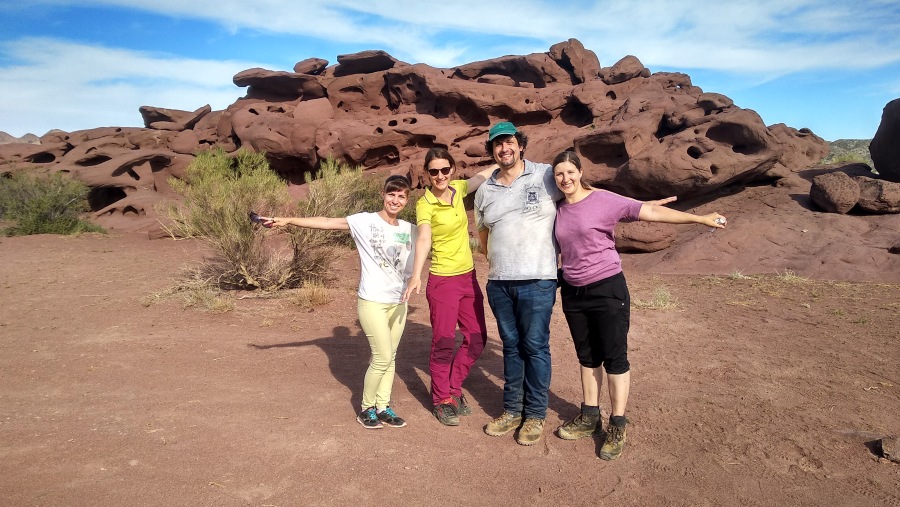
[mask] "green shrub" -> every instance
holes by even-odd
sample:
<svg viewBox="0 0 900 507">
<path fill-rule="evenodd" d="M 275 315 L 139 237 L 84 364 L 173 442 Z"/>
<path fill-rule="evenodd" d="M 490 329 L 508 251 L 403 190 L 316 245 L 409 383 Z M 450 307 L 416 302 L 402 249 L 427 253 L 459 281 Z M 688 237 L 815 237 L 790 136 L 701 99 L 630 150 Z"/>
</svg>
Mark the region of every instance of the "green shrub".
<svg viewBox="0 0 900 507">
<path fill-rule="evenodd" d="M 255 289 L 275 290 L 287 286 L 295 286 L 300 282 L 292 270 L 290 259 L 282 258 L 264 245 L 264 236 L 258 233 L 261 227 L 248 221 L 248 212 L 253 209 L 261 214 L 274 214 L 283 209 L 288 201 L 286 185 L 270 168 L 263 154 L 240 150 L 232 156 L 219 149 L 199 153 L 186 170 L 184 180 L 171 179 L 170 184 L 183 198 L 180 205 L 169 204 L 159 211 L 173 221 L 167 231 L 174 237 L 197 238 L 212 246 L 213 254 L 203 265 L 203 275 L 222 288 Z"/>
<path fill-rule="evenodd" d="M 160 211 L 174 222 L 167 228 L 173 237 L 198 238 L 210 244 L 215 254 L 205 261 L 197 277 L 213 281 L 222 288 L 277 290 L 296 287 L 306 282 L 322 282 L 330 271 L 336 248 L 353 244 L 347 231 L 331 231 L 292 227 L 285 229 L 289 233 L 291 252 L 290 257 L 280 256 L 267 244 L 267 239 L 278 241 L 267 234 L 260 234 L 264 229 L 248 220 L 247 212 L 252 209 L 265 216 L 279 215 L 342 217 L 362 211 L 377 211 L 382 209 L 381 191 L 384 178 L 365 175 L 360 168 L 351 168 L 330 159 L 324 161 L 314 179 L 308 174 L 309 194 L 292 212 L 285 209 L 288 199 L 286 184 L 269 167 L 264 155 L 240 150 L 232 157 L 220 149 L 199 154 L 186 171 L 184 180 L 171 179 L 171 185 L 183 198 L 181 205 L 170 205 Z M 406 219 L 414 223 L 414 204 L 405 208 Z"/>
<path fill-rule="evenodd" d="M 383 208 L 383 200 L 381 196 L 385 175 L 366 175 L 359 166 L 354 168 L 336 161 L 331 157 L 322 162 L 315 176 L 307 174 L 306 180 L 310 182 L 308 197 L 297 204 L 296 215 L 306 217 L 344 217 L 361 212 L 377 212 Z M 303 280 L 320 282 L 324 280 L 334 256 L 334 247 L 354 246 L 352 239 L 346 231 L 330 231 L 293 227 L 289 229 L 294 259 L 293 268 Z M 415 195 L 411 194 L 408 204 L 400 214 L 400 218 L 415 224 Z"/>
<path fill-rule="evenodd" d="M 47 175 L 21 171 L 16 171 L 0 177 L 0 217 L 16 224 L 1 230 L 6 236 L 41 234 L 76 234 L 84 232 L 105 232 L 102 228 L 80 218 L 88 209 L 87 197 L 90 190 L 86 185 L 61 173 Z"/>
<path fill-rule="evenodd" d="M 344 217 L 361 212 L 377 212 L 383 208 L 383 200 L 381 193 L 386 175 L 366 175 L 360 167 L 353 168 L 329 158 L 321 163 L 320 168 L 315 175 L 307 174 L 307 181 L 310 181 L 308 198 L 298 204 L 298 216 L 313 216 Z M 338 231 L 325 231 L 326 242 L 338 245 L 353 245 L 352 239 L 345 232 Z M 399 218 L 415 224 L 415 196 L 411 193 L 408 204 L 400 214 Z"/>
</svg>

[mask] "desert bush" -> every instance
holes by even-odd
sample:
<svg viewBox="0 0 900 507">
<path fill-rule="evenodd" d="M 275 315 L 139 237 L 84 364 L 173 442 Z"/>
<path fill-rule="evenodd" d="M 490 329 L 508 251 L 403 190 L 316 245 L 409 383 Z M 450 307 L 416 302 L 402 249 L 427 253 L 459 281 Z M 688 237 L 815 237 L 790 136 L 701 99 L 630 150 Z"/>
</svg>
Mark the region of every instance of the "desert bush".
<svg viewBox="0 0 900 507">
<path fill-rule="evenodd" d="M 102 228 L 81 218 L 82 214 L 88 210 L 87 196 L 90 190 L 86 185 L 61 173 L 55 173 L 48 175 L 22 171 L 13 171 L 0 177 L 0 217 L 16 224 L 1 230 L 3 234 L 9 236 L 39 234 L 75 234 L 85 232 L 105 232 Z"/>
<path fill-rule="evenodd" d="M 288 256 L 276 252 L 267 241 L 272 235 L 260 234 L 264 229 L 248 221 L 248 210 L 254 210 L 265 216 L 284 215 L 341 217 L 362 211 L 376 211 L 382 208 L 380 193 L 383 182 L 381 178 L 365 175 L 360 168 L 350 168 L 331 159 L 324 161 L 314 178 L 308 174 L 309 193 L 307 198 L 299 202 L 294 210 L 287 210 L 288 195 L 285 183 L 269 167 L 264 155 L 240 150 L 233 157 L 220 150 L 200 153 L 186 170 L 184 180 L 171 179 L 171 185 L 183 198 L 181 205 L 167 204 L 160 211 L 172 221 L 167 230 L 173 237 L 198 238 L 211 245 L 214 255 L 207 259 L 199 276 L 212 281 L 223 289 L 262 289 L 267 291 L 297 287 L 307 282 L 323 282 L 335 257 L 335 249 L 353 243 L 346 231 L 331 231 L 292 227 L 287 229 L 291 251 Z"/>
<path fill-rule="evenodd" d="M 170 184 L 183 198 L 180 204 L 164 204 L 160 212 L 171 220 L 166 230 L 174 237 L 197 238 L 212 246 L 213 254 L 202 266 L 202 276 L 224 289 L 257 289 L 272 290 L 297 285 L 300 280 L 291 268 L 291 260 L 278 254 L 264 244 L 264 235 L 258 233 L 261 227 L 248 221 L 248 210 L 255 210 L 263 214 L 281 211 L 289 200 L 285 184 L 269 167 L 264 154 L 239 150 L 232 156 L 220 149 L 200 152 L 186 170 L 184 180 L 171 179 Z"/>
<path fill-rule="evenodd" d="M 308 174 L 306 180 L 310 181 L 308 198 L 298 204 L 298 216 L 308 216 L 344 217 L 364 211 L 375 212 L 384 208 L 381 193 L 386 175 L 366 175 L 360 167 L 352 167 L 338 162 L 331 157 L 322 162 L 319 169 L 314 175 Z M 338 245 L 353 245 L 352 239 L 344 231 L 323 231 L 326 242 Z M 400 214 L 399 218 L 415 224 L 415 196 L 411 194 L 408 204 Z"/>
<path fill-rule="evenodd" d="M 375 212 L 383 209 L 383 201 L 381 196 L 385 175 L 366 175 L 360 167 L 351 167 L 329 158 L 322 162 L 315 175 L 308 174 L 306 180 L 310 181 L 308 197 L 297 204 L 296 215 L 306 217 L 322 216 L 327 217 L 344 217 L 364 211 Z M 292 227 L 289 230 L 293 252 L 293 270 L 304 280 L 320 282 L 324 280 L 334 256 L 333 248 L 353 246 L 352 237 L 345 231 L 331 231 Z M 414 195 L 410 195 L 409 203 L 399 217 L 415 224 Z"/>
</svg>

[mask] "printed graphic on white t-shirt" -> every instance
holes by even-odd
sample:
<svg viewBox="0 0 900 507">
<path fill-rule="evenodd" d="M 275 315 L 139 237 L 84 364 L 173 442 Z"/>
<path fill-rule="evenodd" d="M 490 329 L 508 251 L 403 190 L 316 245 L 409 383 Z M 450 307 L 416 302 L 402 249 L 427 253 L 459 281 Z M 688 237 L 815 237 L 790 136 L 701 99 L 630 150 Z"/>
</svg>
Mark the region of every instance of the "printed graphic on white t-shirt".
<svg viewBox="0 0 900 507">
<path fill-rule="evenodd" d="M 374 253 L 376 260 L 381 268 L 386 272 L 397 276 L 402 281 L 406 281 L 403 273 L 406 263 L 406 259 L 412 247 L 410 234 L 406 232 L 397 232 L 393 233 L 393 241 L 389 242 L 387 247 L 385 247 L 384 227 L 379 224 L 370 224 L 370 244 Z"/>
</svg>

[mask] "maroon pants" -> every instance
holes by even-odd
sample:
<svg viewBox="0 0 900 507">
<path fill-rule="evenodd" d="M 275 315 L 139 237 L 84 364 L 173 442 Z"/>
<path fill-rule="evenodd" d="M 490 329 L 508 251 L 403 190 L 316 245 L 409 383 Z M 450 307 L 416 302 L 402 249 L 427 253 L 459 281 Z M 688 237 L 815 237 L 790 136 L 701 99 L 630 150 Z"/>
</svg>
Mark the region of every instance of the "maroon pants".
<svg viewBox="0 0 900 507">
<path fill-rule="evenodd" d="M 426 290 L 426 297 L 429 304 L 433 338 L 430 358 L 431 388 L 434 406 L 453 395 L 461 395 L 461 387 L 471 368 L 484 349 L 487 338 L 483 294 L 478 284 L 475 271 L 473 270 L 467 273 L 453 276 L 441 276 L 430 273 Z M 460 346 L 456 348 L 456 333 L 457 323 L 463 338 Z"/>
</svg>

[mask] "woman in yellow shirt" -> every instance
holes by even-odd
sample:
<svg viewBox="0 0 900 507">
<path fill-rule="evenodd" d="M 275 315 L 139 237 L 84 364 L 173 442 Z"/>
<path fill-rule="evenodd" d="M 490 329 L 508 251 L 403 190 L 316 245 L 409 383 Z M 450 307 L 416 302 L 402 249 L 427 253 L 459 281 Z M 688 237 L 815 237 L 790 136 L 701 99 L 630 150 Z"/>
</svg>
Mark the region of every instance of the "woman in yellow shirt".
<svg viewBox="0 0 900 507">
<path fill-rule="evenodd" d="M 417 223 L 417 239 L 413 272 L 402 300 L 407 302 L 413 291 L 420 293 L 421 277 L 427 255 L 431 252 L 432 260 L 426 290 L 433 336 L 430 358 L 431 390 L 436 418 L 444 425 L 455 426 L 459 424 L 459 415 L 469 415 L 471 410 L 461 389 L 462 384 L 474 363 L 483 351 L 487 339 L 483 295 L 477 281 L 468 230 L 468 220 L 463 201 L 466 195 L 474 193 L 497 167 L 493 166 L 466 180 L 451 180 L 455 173 L 455 161 L 445 148 L 433 148 L 426 154 L 425 167 L 431 183 L 416 205 Z M 461 345 L 456 349 L 456 333 L 457 323 L 463 338 Z"/>
</svg>

